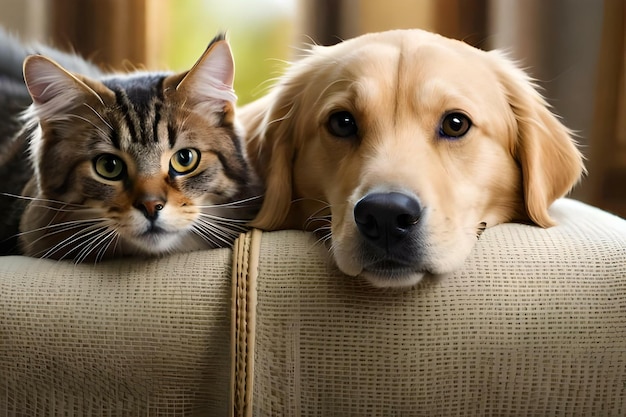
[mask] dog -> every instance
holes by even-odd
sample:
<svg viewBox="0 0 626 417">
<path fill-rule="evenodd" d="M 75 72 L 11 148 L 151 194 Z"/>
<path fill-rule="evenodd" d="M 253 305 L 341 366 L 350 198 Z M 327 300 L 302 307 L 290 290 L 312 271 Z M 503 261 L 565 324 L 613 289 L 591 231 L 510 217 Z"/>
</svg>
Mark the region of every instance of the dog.
<svg viewBox="0 0 626 417">
<path fill-rule="evenodd" d="M 461 267 L 484 229 L 505 222 L 528 222 L 544 228 L 554 225 L 547 207 L 570 191 L 584 172 L 583 158 L 569 130 L 555 116 L 529 76 L 501 51 L 483 51 L 460 41 L 417 29 L 366 34 L 329 47 L 313 46 L 306 56 L 290 66 L 265 96 L 241 108 L 240 116 L 247 133 L 247 152 L 266 185 L 264 204 L 251 225 L 266 230 L 294 229 L 317 230 L 326 233 L 332 257 L 340 270 L 350 276 L 361 276 L 377 287 L 412 287 L 425 276 L 450 273 Z"/>
</svg>

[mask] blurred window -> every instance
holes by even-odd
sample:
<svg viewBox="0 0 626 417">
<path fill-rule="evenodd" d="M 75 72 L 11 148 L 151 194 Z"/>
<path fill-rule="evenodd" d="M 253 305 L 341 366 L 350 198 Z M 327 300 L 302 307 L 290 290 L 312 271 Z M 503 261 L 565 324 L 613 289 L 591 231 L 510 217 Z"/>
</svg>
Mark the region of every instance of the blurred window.
<svg viewBox="0 0 626 417">
<path fill-rule="evenodd" d="M 289 45 L 292 43 L 295 23 L 297 0 L 185 0 L 162 0 L 147 3 L 147 63 L 150 68 L 168 68 L 179 71 L 189 69 L 202 53 L 211 39 L 220 31 L 226 33 L 232 47 L 236 65 L 235 88 L 239 97 L 239 104 L 243 104 L 259 97 L 264 91 L 265 81 L 278 75 L 292 55 Z"/>
</svg>

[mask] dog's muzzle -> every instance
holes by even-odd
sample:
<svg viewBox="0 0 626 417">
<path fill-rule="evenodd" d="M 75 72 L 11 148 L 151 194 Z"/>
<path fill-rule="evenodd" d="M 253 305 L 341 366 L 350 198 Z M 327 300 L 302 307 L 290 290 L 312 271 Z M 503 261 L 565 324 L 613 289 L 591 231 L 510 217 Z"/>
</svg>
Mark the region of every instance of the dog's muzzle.
<svg viewBox="0 0 626 417">
<path fill-rule="evenodd" d="M 385 193 L 370 193 L 357 202 L 354 208 L 354 217 L 358 230 L 368 243 L 388 253 L 396 246 L 405 241 L 412 233 L 419 223 L 422 212 L 421 204 L 416 197 L 398 192 L 389 192 Z"/>
</svg>

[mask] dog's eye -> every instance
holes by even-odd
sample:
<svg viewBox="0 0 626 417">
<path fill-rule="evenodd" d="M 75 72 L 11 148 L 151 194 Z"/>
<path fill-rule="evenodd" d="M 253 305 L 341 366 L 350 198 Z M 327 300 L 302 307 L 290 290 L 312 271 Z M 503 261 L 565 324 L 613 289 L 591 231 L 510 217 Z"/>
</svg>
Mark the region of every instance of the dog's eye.
<svg viewBox="0 0 626 417">
<path fill-rule="evenodd" d="M 340 111 L 334 113 L 330 115 L 327 125 L 328 131 L 333 135 L 337 137 L 344 138 L 352 137 L 356 135 L 358 131 L 358 127 L 355 120 L 354 116 L 350 113 L 346 111 Z"/>
<path fill-rule="evenodd" d="M 439 130 L 439 135 L 445 138 L 450 138 L 454 139 L 459 138 L 466 134 L 471 127 L 472 123 L 470 119 L 464 114 L 459 112 L 453 112 L 445 115 L 441 122 Z"/>
</svg>

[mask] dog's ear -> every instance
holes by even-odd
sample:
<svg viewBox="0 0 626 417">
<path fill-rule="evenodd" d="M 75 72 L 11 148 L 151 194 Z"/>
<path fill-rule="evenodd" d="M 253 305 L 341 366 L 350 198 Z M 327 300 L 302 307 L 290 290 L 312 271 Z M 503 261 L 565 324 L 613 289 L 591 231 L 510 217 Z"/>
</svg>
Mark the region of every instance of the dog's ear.
<svg viewBox="0 0 626 417">
<path fill-rule="evenodd" d="M 521 166 L 525 209 L 528 219 L 542 227 L 548 227 L 555 224 L 549 215 L 548 208 L 555 200 L 565 195 L 579 180 L 584 170 L 583 157 L 577 148 L 570 132 L 550 110 L 549 105 L 538 92 L 535 85 L 524 71 L 498 51 L 492 51 L 488 53 L 492 58 L 499 82 L 505 93 L 515 117 L 517 138 L 514 142 L 513 154 Z"/>
<path fill-rule="evenodd" d="M 253 227 L 273 231 L 286 225 L 293 198 L 293 172 L 294 160 L 307 135 L 306 130 L 311 127 L 312 114 L 305 113 L 313 107 L 303 102 L 311 98 L 311 90 L 319 94 L 315 88 L 315 76 L 328 61 L 312 51 L 322 51 L 324 47 L 312 46 L 310 53 L 291 65 L 276 86 L 264 97 L 240 109 L 239 116 L 246 129 L 248 154 L 265 184 L 264 202 L 256 218 L 249 224 Z"/>
<path fill-rule="evenodd" d="M 294 140 L 292 121 L 290 115 L 294 105 L 294 96 L 290 96 L 283 86 L 277 86 L 271 93 L 241 109 L 240 117 L 246 127 L 247 133 L 248 153 L 255 168 L 265 183 L 265 191 L 263 203 L 260 211 L 250 225 L 254 227 L 266 230 L 275 230 L 283 224 L 289 212 L 292 198 L 292 169 L 294 154 Z"/>
</svg>

